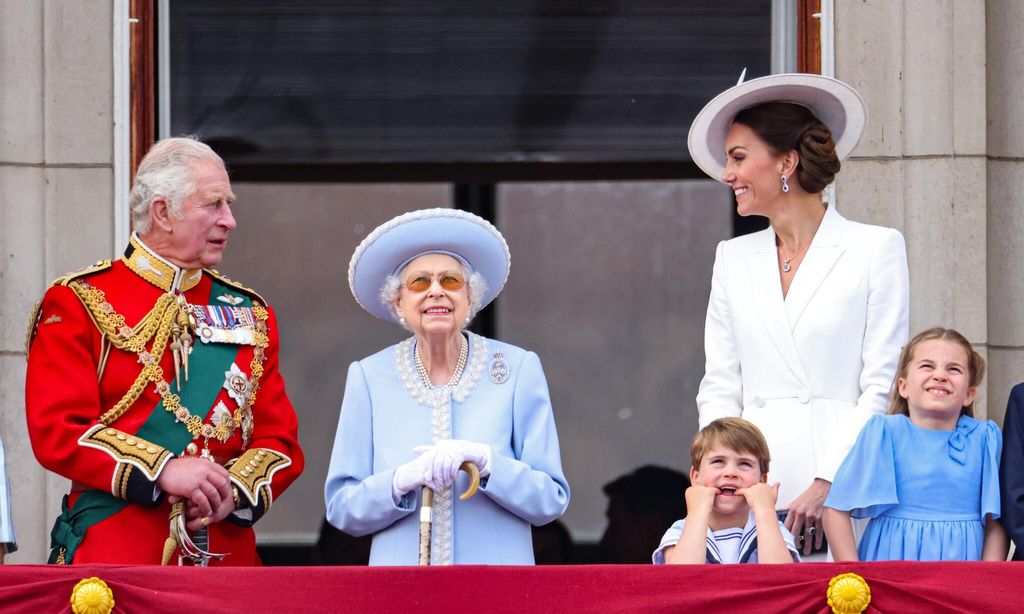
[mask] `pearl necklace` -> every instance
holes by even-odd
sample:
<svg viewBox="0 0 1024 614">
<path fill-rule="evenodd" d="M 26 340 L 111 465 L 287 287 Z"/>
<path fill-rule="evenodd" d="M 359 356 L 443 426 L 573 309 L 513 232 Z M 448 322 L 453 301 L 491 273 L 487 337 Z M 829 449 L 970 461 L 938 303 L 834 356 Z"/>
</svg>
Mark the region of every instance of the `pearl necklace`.
<svg viewBox="0 0 1024 614">
<path fill-rule="evenodd" d="M 460 349 L 457 362 L 451 378 L 448 383 L 442 387 L 450 391 L 457 384 L 462 375 L 467 363 L 468 357 L 468 344 L 463 336 L 460 335 Z M 415 366 L 423 384 L 428 388 L 433 388 L 434 386 L 430 379 L 422 359 L 419 344 L 417 343 L 415 354 Z"/>
</svg>

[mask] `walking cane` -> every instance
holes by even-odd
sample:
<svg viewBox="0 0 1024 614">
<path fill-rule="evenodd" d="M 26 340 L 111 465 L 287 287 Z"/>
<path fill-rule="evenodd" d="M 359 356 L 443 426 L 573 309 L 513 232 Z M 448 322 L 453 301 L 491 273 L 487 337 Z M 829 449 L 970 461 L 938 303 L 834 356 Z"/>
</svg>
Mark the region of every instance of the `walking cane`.
<svg viewBox="0 0 1024 614">
<path fill-rule="evenodd" d="M 421 498 L 419 542 L 419 566 L 430 566 L 431 550 L 432 508 L 434 492 L 430 487 L 423 487 Z M 470 483 L 467 489 L 459 496 L 459 500 L 466 500 L 475 494 L 479 486 L 480 476 L 478 467 L 470 461 L 465 461 L 460 466 L 460 470 L 469 474 Z"/>
</svg>

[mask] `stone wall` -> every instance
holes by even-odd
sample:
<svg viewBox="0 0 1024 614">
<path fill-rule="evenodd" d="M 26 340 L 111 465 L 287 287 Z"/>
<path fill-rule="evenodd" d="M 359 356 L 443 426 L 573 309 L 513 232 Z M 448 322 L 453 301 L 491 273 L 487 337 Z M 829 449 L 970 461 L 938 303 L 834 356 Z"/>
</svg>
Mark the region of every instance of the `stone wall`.
<svg viewBox="0 0 1024 614">
<path fill-rule="evenodd" d="M 1016 0 L 989 0 L 986 4 L 986 65 L 987 152 L 986 173 L 987 197 L 987 266 L 976 274 L 987 274 L 990 372 L 989 383 L 991 414 L 1002 416 L 1010 388 L 1024 379 L 1024 247 L 1024 111 L 1024 83 L 1021 79 L 1021 69 L 1024 64 L 1024 4 Z"/>
<path fill-rule="evenodd" d="M 911 293 L 911 334 L 936 325 L 957 328 L 993 361 L 993 371 L 998 371 L 1002 356 L 994 355 L 989 330 L 990 305 L 988 255 L 993 252 L 988 229 L 987 191 L 991 189 L 987 142 L 986 3 L 982 0 L 886 0 L 836 1 L 836 76 L 860 90 L 868 105 L 868 128 L 852 158 L 845 164 L 837 182 L 838 207 L 852 219 L 895 227 L 903 232 L 907 242 Z M 981 388 L 977 406 L 979 416 L 1001 417 L 1007 389 L 1004 382 L 990 377 Z"/>
<path fill-rule="evenodd" d="M 46 558 L 50 525 L 67 487 L 66 481 L 44 471 L 35 460 L 27 436 L 23 406 L 25 365 L 24 340 L 30 311 L 53 277 L 111 255 L 114 229 L 113 202 L 113 3 L 109 0 L 0 0 L 0 237 L 0 425 L 15 502 L 14 514 L 20 547 L 7 561 L 18 563 L 40 563 Z"/>
</svg>

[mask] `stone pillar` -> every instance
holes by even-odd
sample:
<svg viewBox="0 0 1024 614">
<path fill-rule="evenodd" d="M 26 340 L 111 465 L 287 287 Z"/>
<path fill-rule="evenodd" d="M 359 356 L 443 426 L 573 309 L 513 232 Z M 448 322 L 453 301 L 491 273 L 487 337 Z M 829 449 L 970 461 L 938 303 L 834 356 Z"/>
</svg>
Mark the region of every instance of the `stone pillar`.
<svg viewBox="0 0 1024 614">
<path fill-rule="evenodd" d="M 990 414 L 1003 415 L 1011 386 L 1024 381 L 1024 195 L 1024 117 L 1023 113 L 1024 83 L 1021 79 L 1021 68 L 1024 64 L 1024 49 L 1020 43 L 1024 34 L 1024 4 L 1016 0 L 989 0 L 986 4 L 987 38 L 987 194 L 989 205 L 987 241 L 988 251 L 987 275 L 990 300 L 988 306 L 990 357 L 989 387 L 990 393 Z"/>
<path fill-rule="evenodd" d="M 986 8 L 984 0 L 836 0 L 836 76 L 860 90 L 868 105 L 868 130 L 838 178 L 837 189 L 839 209 L 851 219 L 899 228 L 906 238 L 911 282 L 911 335 L 931 326 L 953 327 L 963 333 L 983 355 L 989 354 L 986 244 L 988 236 L 986 153 Z M 1003 394 L 988 378 L 979 391 L 977 416 L 986 417 L 988 389 L 994 390 L 996 399 Z"/>
<path fill-rule="evenodd" d="M 113 5 L 109 0 L 67 1 L 0 0 L 0 93 L 0 188 L 0 381 L 0 429 L 6 449 L 7 469 L 12 485 L 19 550 L 8 558 L 9 563 L 43 563 L 48 551 L 50 526 L 68 486 L 65 480 L 43 470 L 34 457 L 27 436 L 24 414 L 25 335 L 30 311 L 53 277 L 111 256 L 114 227 L 113 184 Z"/>
</svg>

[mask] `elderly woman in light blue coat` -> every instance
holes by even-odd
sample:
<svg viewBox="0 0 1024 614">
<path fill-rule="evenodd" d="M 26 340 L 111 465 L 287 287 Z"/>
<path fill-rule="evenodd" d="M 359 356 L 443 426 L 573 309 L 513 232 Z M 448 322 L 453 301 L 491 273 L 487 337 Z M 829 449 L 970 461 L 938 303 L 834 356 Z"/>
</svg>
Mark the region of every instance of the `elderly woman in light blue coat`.
<svg viewBox="0 0 1024 614">
<path fill-rule="evenodd" d="M 543 525 L 563 515 L 569 500 L 569 488 L 562 471 L 558 440 L 545 376 L 537 354 L 465 331 L 474 314 L 497 296 L 508 277 L 510 255 L 503 237 L 490 223 L 469 213 L 448 209 L 429 209 L 406 213 L 376 228 L 357 248 L 349 265 L 349 283 L 357 302 L 374 316 L 400 324 L 414 335 L 350 366 L 325 492 L 328 521 L 353 536 L 373 534 L 370 565 L 415 565 L 418 559 L 419 493 L 424 486 L 434 490 L 431 564 L 534 564 L 530 525 Z M 462 502 L 456 494 L 466 489 L 468 478 L 457 469 L 466 460 L 480 467 L 481 483 L 478 494 Z"/>
</svg>

